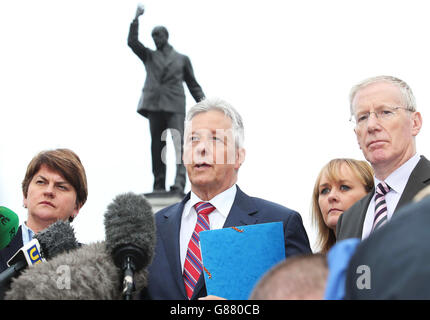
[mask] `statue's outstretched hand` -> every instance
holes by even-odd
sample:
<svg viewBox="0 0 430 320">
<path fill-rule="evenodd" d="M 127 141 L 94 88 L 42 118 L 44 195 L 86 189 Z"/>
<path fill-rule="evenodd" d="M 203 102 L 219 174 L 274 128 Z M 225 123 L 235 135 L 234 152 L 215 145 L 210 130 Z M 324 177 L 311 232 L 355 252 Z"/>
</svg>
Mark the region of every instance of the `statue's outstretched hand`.
<svg viewBox="0 0 430 320">
<path fill-rule="evenodd" d="M 135 17 L 137 18 L 142 15 L 143 15 L 145 10 L 143 5 L 141 4 L 139 4 L 136 10 L 136 14 Z"/>
</svg>

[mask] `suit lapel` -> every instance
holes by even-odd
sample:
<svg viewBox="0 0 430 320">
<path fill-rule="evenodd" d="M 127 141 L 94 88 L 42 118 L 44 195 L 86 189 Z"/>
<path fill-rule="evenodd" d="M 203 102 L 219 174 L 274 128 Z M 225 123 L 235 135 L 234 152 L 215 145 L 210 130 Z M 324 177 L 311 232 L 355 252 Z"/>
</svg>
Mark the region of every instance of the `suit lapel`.
<svg viewBox="0 0 430 320">
<path fill-rule="evenodd" d="M 252 198 L 247 195 L 237 186 L 237 190 L 234 202 L 225 222 L 223 228 L 231 227 L 235 226 L 252 225 L 258 223 L 258 217 L 255 216 L 258 210 L 252 200 Z M 203 272 L 200 276 L 195 288 L 192 299 L 202 296 L 201 291 L 203 287 L 204 283 L 204 275 Z"/>
<path fill-rule="evenodd" d="M 368 207 L 373 196 L 375 191 L 374 187 L 370 192 L 361 199 L 354 204 L 346 211 L 342 214 L 339 218 L 337 229 L 337 241 L 343 240 L 349 238 L 362 238 L 362 233 L 363 227 Z"/>
<path fill-rule="evenodd" d="M 169 69 L 168 68 L 171 63 L 172 64 L 175 60 L 177 55 L 176 51 L 172 48 L 172 50 L 167 54 L 165 62 L 165 68 Z"/>
<path fill-rule="evenodd" d="M 171 49 L 164 58 L 162 70 L 160 78 L 161 81 L 166 80 L 167 77 L 170 76 L 171 69 L 170 66 L 177 58 L 177 52 L 171 46 Z"/>
<path fill-rule="evenodd" d="M 258 210 L 250 197 L 243 192 L 238 186 L 237 191 L 235 199 L 232 207 L 223 227 L 225 228 L 228 227 L 246 225 L 250 225 L 258 223 L 258 218 L 256 214 Z"/>
<path fill-rule="evenodd" d="M 361 203 L 361 207 L 359 209 L 360 214 L 359 216 L 359 220 L 352 225 L 356 225 L 354 232 L 354 237 L 361 238 L 362 236 L 364 224 L 365 219 L 370 202 L 373 197 L 375 193 L 375 188 L 371 188 L 373 189 L 364 197 L 360 203 Z"/>
<path fill-rule="evenodd" d="M 420 160 L 412 172 L 409 178 L 402 195 L 393 213 L 394 215 L 398 209 L 404 205 L 412 201 L 413 197 L 423 188 L 430 184 L 430 162 L 422 155 Z M 360 212 L 361 212 L 360 219 L 357 224 L 358 229 L 357 230 L 356 236 L 361 237 L 365 218 L 370 201 L 376 192 L 374 187 L 365 198 L 361 201 L 362 207 L 359 208 Z"/>
<path fill-rule="evenodd" d="M 186 298 L 186 293 L 182 276 L 182 268 L 180 258 L 180 254 L 179 235 L 181 223 L 182 214 L 184 207 L 185 203 L 190 199 L 190 193 L 181 202 L 177 204 L 170 210 L 164 214 L 164 222 L 162 226 L 160 225 L 161 229 L 159 233 L 163 241 L 163 245 L 166 253 L 167 260 L 176 280 L 176 284 Z"/>
<path fill-rule="evenodd" d="M 413 197 L 423 188 L 430 184 L 430 162 L 422 155 L 420 160 L 412 172 L 409 178 L 402 195 L 398 203 L 394 212 L 399 208 L 408 203 L 412 201 Z"/>
<path fill-rule="evenodd" d="M 402 206 L 410 202 L 419 190 L 430 184 L 430 162 L 422 155 L 420 160 L 412 172 L 409 178 L 402 195 L 394 211 L 394 214 Z M 338 235 L 340 240 L 352 237 L 356 237 L 361 238 L 365 219 L 369 204 L 375 192 L 375 187 L 367 195 L 351 207 L 351 211 L 348 215 L 348 218 L 345 222 L 345 226 L 341 226 L 345 231 Z M 343 216 L 341 223 L 344 224 Z"/>
</svg>

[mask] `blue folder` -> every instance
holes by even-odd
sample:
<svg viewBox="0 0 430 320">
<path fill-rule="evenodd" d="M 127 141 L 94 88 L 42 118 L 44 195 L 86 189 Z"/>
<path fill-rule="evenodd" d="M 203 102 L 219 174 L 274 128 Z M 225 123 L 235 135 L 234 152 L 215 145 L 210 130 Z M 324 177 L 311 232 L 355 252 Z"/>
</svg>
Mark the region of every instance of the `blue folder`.
<svg viewBox="0 0 430 320">
<path fill-rule="evenodd" d="M 204 269 L 203 271 L 208 295 L 213 295 L 225 298 L 231 300 L 244 300 L 248 299 L 254 286 L 263 275 L 273 266 L 285 258 L 285 246 L 283 228 L 283 222 L 276 222 L 272 223 L 268 223 L 204 231 L 200 232 L 200 244 Z"/>
</svg>

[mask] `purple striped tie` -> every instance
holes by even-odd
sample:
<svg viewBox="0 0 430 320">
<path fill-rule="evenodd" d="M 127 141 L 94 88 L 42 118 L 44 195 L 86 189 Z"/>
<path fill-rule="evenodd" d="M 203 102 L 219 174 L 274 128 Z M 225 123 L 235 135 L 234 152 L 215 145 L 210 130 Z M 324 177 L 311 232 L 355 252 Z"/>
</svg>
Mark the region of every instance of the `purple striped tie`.
<svg viewBox="0 0 430 320">
<path fill-rule="evenodd" d="M 376 188 L 375 205 L 375 214 L 372 228 L 372 232 L 380 227 L 386 223 L 388 218 L 387 215 L 387 205 L 385 199 L 385 195 L 389 192 L 391 188 L 384 182 L 380 182 L 377 186 Z"/>
<path fill-rule="evenodd" d="M 211 212 L 215 210 L 214 206 L 207 202 L 199 202 L 194 206 L 197 213 L 198 214 L 197 221 L 193 234 L 189 242 L 188 247 L 187 253 L 184 266 L 184 273 L 183 275 L 186 292 L 189 299 L 191 299 L 195 287 L 203 268 L 201 254 L 199 237 L 199 233 L 204 230 L 209 230 L 210 228 L 209 218 L 208 216 Z"/>
</svg>

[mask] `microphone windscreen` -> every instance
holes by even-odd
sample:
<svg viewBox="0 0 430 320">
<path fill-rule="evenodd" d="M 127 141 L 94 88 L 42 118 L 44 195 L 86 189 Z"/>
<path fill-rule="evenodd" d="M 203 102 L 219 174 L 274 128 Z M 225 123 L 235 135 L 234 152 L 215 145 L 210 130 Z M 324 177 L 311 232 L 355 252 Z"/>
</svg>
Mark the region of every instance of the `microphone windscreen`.
<svg viewBox="0 0 430 320">
<path fill-rule="evenodd" d="M 152 208 L 146 198 L 142 195 L 137 195 L 133 193 L 125 193 L 127 194 L 118 195 L 107 208 L 104 218 L 106 237 L 106 248 L 112 255 L 119 248 L 126 245 L 133 245 L 139 247 L 144 253 L 143 261 L 140 261 L 143 267 L 147 266 L 151 261 L 153 256 L 155 244 L 155 223 Z"/>
<path fill-rule="evenodd" d="M 6 207 L 0 206 L 0 249 L 5 248 L 10 242 L 15 235 L 17 231 L 19 224 L 19 219 L 16 213 Z"/>
<path fill-rule="evenodd" d="M 87 245 L 84 245 L 80 248 L 69 252 L 61 254 L 46 262 L 30 266 L 17 278 L 13 280 L 10 290 L 6 292 L 5 300 L 118 300 L 122 299 L 121 286 L 121 270 L 115 266 L 111 254 L 106 249 L 104 242 L 98 242 Z M 147 285 L 147 270 L 142 270 L 134 274 L 136 290 L 138 292 Z"/>
<path fill-rule="evenodd" d="M 61 220 L 58 220 L 45 229 L 34 235 L 34 238 L 38 240 L 41 247 L 42 254 L 45 259 L 50 259 L 61 253 L 70 251 L 79 247 L 80 246 L 75 237 L 75 234 L 73 229 L 69 222 Z"/>
</svg>

